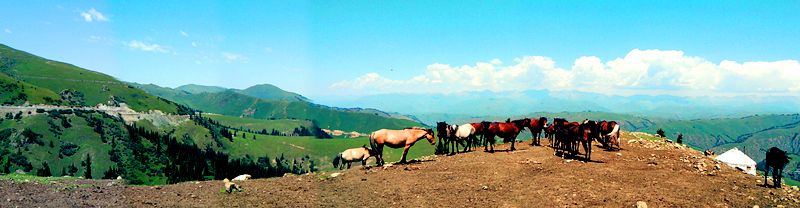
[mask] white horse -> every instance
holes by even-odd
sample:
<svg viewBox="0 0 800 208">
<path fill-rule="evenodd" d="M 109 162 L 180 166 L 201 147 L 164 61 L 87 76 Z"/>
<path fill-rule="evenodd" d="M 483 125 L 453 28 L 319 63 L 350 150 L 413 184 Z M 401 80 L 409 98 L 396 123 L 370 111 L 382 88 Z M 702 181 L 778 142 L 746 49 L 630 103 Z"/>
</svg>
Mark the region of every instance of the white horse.
<svg viewBox="0 0 800 208">
<path fill-rule="evenodd" d="M 357 161 L 362 161 L 362 166 L 366 166 L 366 162 L 368 158 L 373 156 L 372 151 L 365 146 L 360 147 L 348 149 L 340 153 L 334 158 L 333 162 L 334 168 L 339 168 L 341 171 L 344 167 L 346 163 L 348 170 L 351 166 L 351 163 Z"/>
<path fill-rule="evenodd" d="M 462 125 L 450 125 L 450 127 L 455 132 L 452 137 L 454 141 L 455 145 L 455 152 L 458 153 L 458 144 L 463 141 L 468 142 L 464 146 L 463 152 L 470 150 L 472 145 L 477 138 L 475 134 L 476 130 L 471 124 L 467 123 Z"/>
</svg>

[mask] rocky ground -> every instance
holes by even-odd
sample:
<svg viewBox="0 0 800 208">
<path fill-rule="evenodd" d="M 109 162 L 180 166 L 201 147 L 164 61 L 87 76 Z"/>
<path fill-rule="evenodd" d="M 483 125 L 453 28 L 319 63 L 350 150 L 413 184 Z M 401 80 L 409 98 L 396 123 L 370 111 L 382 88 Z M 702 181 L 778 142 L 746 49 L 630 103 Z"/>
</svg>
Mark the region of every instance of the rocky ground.
<svg viewBox="0 0 800 208">
<path fill-rule="evenodd" d="M 123 186 L 111 181 L 76 181 L 77 186 L 58 184 L 37 184 L 2 181 L 0 192 L 0 207 L 64 207 L 59 205 L 75 206 L 168 207 L 440 207 L 475 207 L 479 206 L 500 207 L 630 207 L 638 204 L 653 207 L 800 207 L 800 192 L 792 188 L 775 189 L 763 187 L 763 178 L 748 175 L 716 162 L 699 152 L 682 146 L 661 141 L 640 140 L 627 135 L 620 151 L 607 151 L 595 146 L 591 162 L 555 157 L 551 148 L 519 145 L 517 151 L 489 153 L 477 151 L 451 156 L 431 156 L 409 164 L 367 168 L 354 167 L 350 170 L 238 182 L 245 191 L 228 194 L 223 192 L 222 181 L 188 182 L 163 186 Z M 508 149 L 506 145 L 499 145 L 498 150 Z"/>
</svg>

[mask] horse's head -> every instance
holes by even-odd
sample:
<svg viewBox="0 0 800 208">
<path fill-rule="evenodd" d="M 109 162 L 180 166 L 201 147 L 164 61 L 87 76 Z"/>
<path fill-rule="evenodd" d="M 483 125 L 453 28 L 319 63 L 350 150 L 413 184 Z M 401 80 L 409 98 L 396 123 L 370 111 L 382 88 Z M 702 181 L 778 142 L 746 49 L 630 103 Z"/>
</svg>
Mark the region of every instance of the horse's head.
<svg viewBox="0 0 800 208">
<path fill-rule="evenodd" d="M 516 127 L 520 129 L 524 129 L 525 127 L 529 127 L 530 123 L 530 119 L 528 118 L 523 118 L 525 119 L 520 119 L 511 121 Z"/>
<path fill-rule="evenodd" d="M 434 135 L 433 130 L 429 129 L 421 129 L 425 131 L 425 134 L 422 136 L 425 138 L 432 144 L 430 145 L 435 145 L 436 140 Z"/>
<path fill-rule="evenodd" d="M 448 127 L 449 125 L 445 122 L 437 122 L 436 128 L 437 132 L 439 138 L 447 138 L 448 136 L 448 132 L 449 128 Z"/>
<path fill-rule="evenodd" d="M 491 122 L 486 121 L 482 121 L 481 124 L 481 128 L 484 130 L 488 130 L 491 124 Z"/>
<path fill-rule="evenodd" d="M 547 123 L 547 118 L 545 117 L 540 117 L 539 119 L 539 123 L 540 127 L 544 128 L 545 127 L 547 126 L 548 122 Z"/>
</svg>

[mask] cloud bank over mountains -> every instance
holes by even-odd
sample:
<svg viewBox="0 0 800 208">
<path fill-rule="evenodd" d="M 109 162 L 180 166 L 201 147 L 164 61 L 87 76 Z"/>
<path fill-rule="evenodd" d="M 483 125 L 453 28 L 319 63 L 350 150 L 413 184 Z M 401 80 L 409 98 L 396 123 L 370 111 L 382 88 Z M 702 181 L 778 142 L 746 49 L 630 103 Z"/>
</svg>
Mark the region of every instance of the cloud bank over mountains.
<svg viewBox="0 0 800 208">
<path fill-rule="evenodd" d="M 594 56 L 584 56 L 576 59 L 570 68 L 560 68 L 551 58 L 543 56 L 526 56 L 514 59 L 512 64 L 506 65 L 500 60 L 496 59 L 471 65 L 455 66 L 439 63 L 429 64 L 424 73 L 408 79 L 393 79 L 377 73 L 368 73 L 354 79 L 337 82 L 330 86 L 335 90 L 357 92 L 356 94 L 417 93 L 442 93 L 446 94 L 476 91 L 492 91 L 496 92 L 534 90 L 567 91 L 576 91 L 625 96 L 636 95 L 713 96 L 778 96 L 797 95 L 800 91 L 800 62 L 793 60 L 740 62 L 728 60 L 715 63 L 700 57 L 686 55 L 683 51 L 671 50 L 647 50 L 633 49 L 623 57 L 606 61 Z"/>
</svg>

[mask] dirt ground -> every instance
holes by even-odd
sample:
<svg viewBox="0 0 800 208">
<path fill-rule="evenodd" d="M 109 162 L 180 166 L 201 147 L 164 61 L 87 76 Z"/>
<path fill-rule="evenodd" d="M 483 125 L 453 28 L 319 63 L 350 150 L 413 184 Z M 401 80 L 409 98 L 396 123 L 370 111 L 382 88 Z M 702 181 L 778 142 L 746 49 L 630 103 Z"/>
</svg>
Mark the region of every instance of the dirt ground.
<svg viewBox="0 0 800 208">
<path fill-rule="evenodd" d="M 487 153 L 481 150 L 452 156 L 433 156 L 408 164 L 365 169 L 356 166 L 332 178 L 332 172 L 238 182 L 246 191 L 229 194 L 222 192 L 223 183 L 219 181 L 189 182 L 163 186 L 135 186 L 109 185 L 110 181 L 97 181 L 71 190 L 60 190 L 58 184 L 36 185 L 0 182 L 0 195 L 9 199 L 0 198 L 0 207 L 62 207 L 109 206 L 132 207 L 444 207 L 630 207 L 641 201 L 652 207 L 772 207 L 800 207 L 800 193 L 792 188 L 774 189 L 761 186 L 763 178 L 744 174 L 725 165 L 717 164 L 697 151 L 663 142 L 624 140 L 621 151 L 605 151 L 598 147 L 593 148 L 592 162 L 585 162 L 553 156 L 553 150 L 548 147 L 534 147 L 526 144 L 517 146 L 518 151 Z M 497 149 L 506 150 L 508 145 L 499 145 Z"/>
</svg>

